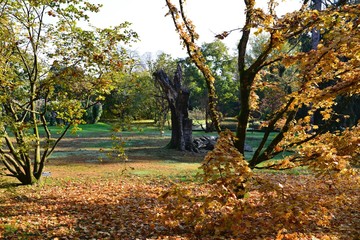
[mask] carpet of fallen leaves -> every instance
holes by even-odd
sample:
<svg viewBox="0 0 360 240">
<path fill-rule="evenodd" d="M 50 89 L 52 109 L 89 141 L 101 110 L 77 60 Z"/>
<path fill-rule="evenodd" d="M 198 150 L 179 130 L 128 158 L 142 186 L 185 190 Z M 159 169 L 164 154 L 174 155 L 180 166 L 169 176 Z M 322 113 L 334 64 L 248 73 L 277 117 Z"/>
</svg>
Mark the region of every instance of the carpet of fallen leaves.
<svg viewBox="0 0 360 240">
<path fill-rule="evenodd" d="M 157 218 L 160 209 L 165 209 L 165 204 L 158 198 L 163 192 L 174 184 L 174 179 L 156 177 L 142 177 L 131 175 L 110 177 L 99 176 L 95 177 L 85 176 L 70 180 L 65 178 L 40 185 L 1 189 L 0 194 L 0 239 L 228 239 L 232 237 L 214 237 L 200 232 L 194 233 L 191 228 L 171 228 Z M 307 191 L 307 195 L 314 198 L 307 201 L 316 201 L 316 207 L 329 209 L 327 223 L 322 223 L 316 218 L 303 223 L 293 220 L 294 226 L 289 233 L 279 225 L 278 231 L 273 231 L 275 223 L 271 220 L 281 221 L 279 216 L 271 216 L 271 210 L 277 207 L 277 201 L 271 202 L 267 205 L 257 204 L 258 217 L 248 216 L 255 222 L 247 227 L 257 229 L 259 234 L 252 230 L 249 236 L 243 235 L 241 239 L 354 239 L 359 239 L 360 227 L 360 201 L 358 180 L 350 178 L 345 180 L 337 181 L 335 185 L 330 179 L 317 179 L 310 175 L 301 175 L 269 174 L 257 173 L 263 174 L 262 178 L 271 178 L 271 181 L 278 181 L 284 188 L 289 199 L 302 192 Z M 255 190 L 249 194 L 254 201 L 262 198 Z M 191 182 L 179 182 L 183 184 L 194 184 L 202 192 L 201 185 Z M 281 235 L 281 231 L 287 233 Z"/>
</svg>

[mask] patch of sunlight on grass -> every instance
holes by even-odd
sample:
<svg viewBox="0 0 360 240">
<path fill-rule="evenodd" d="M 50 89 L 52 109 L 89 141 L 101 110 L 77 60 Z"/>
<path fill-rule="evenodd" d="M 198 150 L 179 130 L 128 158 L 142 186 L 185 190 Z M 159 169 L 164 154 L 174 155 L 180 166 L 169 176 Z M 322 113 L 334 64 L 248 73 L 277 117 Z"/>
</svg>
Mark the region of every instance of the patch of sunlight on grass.
<svg viewBox="0 0 360 240">
<path fill-rule="evenodd" d="M 128 172 L 135 175 L 144 176 L 163 176 L 167 177 L 183 175 L 194 175 L 201 171 L 199 170 L 200 164 L 198 163 L 181 163 L 170 161 L 164 161 L 164 162 L 142 163 L 143 164 L 136 163 L 132 164 L 130 163 L 127 165 L 132 169 Z"/>
</svg>

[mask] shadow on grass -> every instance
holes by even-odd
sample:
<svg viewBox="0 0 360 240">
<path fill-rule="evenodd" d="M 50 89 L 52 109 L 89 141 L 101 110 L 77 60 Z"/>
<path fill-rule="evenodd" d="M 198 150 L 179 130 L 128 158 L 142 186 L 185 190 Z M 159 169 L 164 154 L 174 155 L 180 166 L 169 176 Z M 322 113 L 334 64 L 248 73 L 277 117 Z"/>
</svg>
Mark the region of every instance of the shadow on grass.
<svg viewBox="0 0 360 240">
<path fill-rule="evenodd" d="M 0 182 L 0 189 L 9 189 L 14 188 L 20 186 L 21 186 L 21 184 L 8 181 L 2 179 Z"/>
</svg>

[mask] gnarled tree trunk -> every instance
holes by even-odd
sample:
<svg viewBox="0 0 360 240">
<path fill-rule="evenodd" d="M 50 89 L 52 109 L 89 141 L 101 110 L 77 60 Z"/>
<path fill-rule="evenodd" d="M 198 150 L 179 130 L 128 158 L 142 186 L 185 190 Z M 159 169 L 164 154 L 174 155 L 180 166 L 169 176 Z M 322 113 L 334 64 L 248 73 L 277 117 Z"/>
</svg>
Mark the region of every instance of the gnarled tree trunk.
<svg viewBox="0 0 360 240">
<path fill-rule="evenodd" d="M 157 70 L 154 74 L 155 80 L 159 82 L 162 90 L 165 94 L 168 101 L 171 114 L 172 133 L 170 142 L 168 145 L 169 148 L 181 150 L 181 151 L 193 149 L 192 136 L 192 120 L 188 118 L 188 114 L 189 90 L 185 88 L 181 85 L 182 79 L 182 69 L 179 63 L 172 82 L 167 75 L 163 70 Z"/>
</svg>

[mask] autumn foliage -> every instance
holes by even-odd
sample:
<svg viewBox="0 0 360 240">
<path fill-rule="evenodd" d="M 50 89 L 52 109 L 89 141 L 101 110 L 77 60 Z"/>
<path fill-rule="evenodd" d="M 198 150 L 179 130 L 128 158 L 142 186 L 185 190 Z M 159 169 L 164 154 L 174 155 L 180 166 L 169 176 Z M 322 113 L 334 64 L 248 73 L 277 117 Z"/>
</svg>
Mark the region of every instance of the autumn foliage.
<svg viewBox="0 0 360 240">
<path fill-rule="evenodd" d="M 240 108 L 234 145 L 243 155 L 248 125 L 253 112 L 257 111 L 259 107 L 258 91 L 265 88 L 279 90 L 284 83 L 287 89 L 277 101 L 281 101 L 277 110 L 268 115 L 267 121 L 264 125 L 266 128 L 263 140 L 256 148 L 255 154 L 249 160 L 250 168 L 256 168 L 260 164 L 287 150 L 294 151 L 308 144 L 314 145 L 320 135 L 325 134 L 329 142 L 335 138 L 329 137 L 333 132 L 329 126 L 340 121 L 340 116 L 334 110 L 338 97 L 343 96 L 359 95 L 359 25 L 358 16 L 360 12 L 359 5 L 342 5 L 331 7 L 321 11 L 308 9 L 306 0 L 299 10 L 280 17 L 276 15 L 275 9 L 277 5 L 276 1 L 269 1 L 267 9 L 256 8 L 255 1 L 245 1 L 245 20 L 244 27 L 239 29 L 242 33 L 238 46 L 238 77 L 237 81 L 239 88 L 238 100 Z M 191 59 L 203 74 L 207 82 L 209 93 L 209 104 L 216 105 L 216 97 L 213 93 L 215 79 L 210 69 L 203 60 L 203 56 L 196 42 L 198 36 L 195 30 L 195 26 L 186 15 L 184 4 L 182 0 L 176 5 L 167 0 L 167 4 L 176 29 Z M 246 55 L 250 47 L 250 37 L 257 36 L 263 32 L 267 40 L 262 44 L 260 53 L 250 62 L 246 62 Z M 312 50 L 305 52 L 297 50 L 297 45 L 303 36 L 310 35 L 317 30 L 322 37 L 320 42 L 315 44 Z M 272 82 L 264 76 L 273 74 L 272 69 L 281 67 L 294 69 L 289 79 L 280 79 Z M 278 134 L 273 139 L 269 139 L 269 133 L 278 129 Z M 297 114 L 302 108 L 308 110 L 304 117 Z M 233 30 L 222 33 L 220 38 L 226 38 Z M 314 123 L 314 115 L 320 115 L 321 121 Z M 217 113 L 212 113 L 214 122 L 218 122 Z M 349 128 L 349 133 L 356 137 L 355 131 Z M 322 141 L 319 145 L 326 144 L 325 137 L 321 137 Z M 292 46 L 286 51 L 282 50 L 290 44 Z M 297 154 L 303 153 L 299 150 Z M 271 94 L 271 90 L 266 93 Z"/>
<path fill-rule="evenodd" d="M 329 160 L 333 155 L 335 148 L 314 150 L 314 155 L 319 154 L 313 162 L 309 164 L 309 169 L 314 169 L 321 174 L 315 175 L 309 170 L 308 174 L 299 176 L 293 175 L 252 172 L 244 158 L 233 145 L 234 137 L 231 132 L 225 131 L 221 135 L 214 150 L 207 155 L 201 166 L 204 172 L 200 177 L 198 184 L 182 185 L 176 185 L 164 192 L 161 198 L 167 206 L 163 209 L 158 209 L 161 213 L 160 218 L 166 225 L 177 231 L 186 229 L 195 233 L 196 237 L 213 236 L 219 236 L 240 239 L 313 239 L 314 237 L 322 239 L 354 239 L 358 236 L 356 224 L 359 219 L 358 211 L 351 213 L 336 209 L 347 211 L 357 205 L 360 179 L 358 172 L 350 168 L 347 161 L 334 162 Z M 289 159 L 276 164 L 277 170 L 288 168 Z M 351 218 L 349 225 L 341 223 L 344 218 Z M 325 227 L 329 232 L 318 232 Z M 337 229 L 336 224 L 343 226 L 342 230 Z M 341 150 L 339 145 L 339 155 Z"/>
<path fill-rule="evenodd" d="M 212 188 L 207 185 L 201 185 L 184 188 L 176 188 L 172 190 L 176 195 L 166 196 L 166 206 L 161 215 L 164 223 L 176 231 L 186 230 L 194 233 L 199 237 L 219 236 L 238 239 L 310 239 L 315 237 L 321 239 L 356 239 L 358 235 L 358 210 L 352 211 L 358 207 L 358 190 L 359 178 L 349 185 L 348 179 L 334 179 L 327 177 L 320 179 L 310 176 L 296 176 L 265 174 L 255 174 L 250 186 L 249 191 L 245 199 L 230 198 L 225 202 L 210 196 L 216 188 Z"/>
<path fill-rule="evenodd" d="M 340 193 L 339 187 L 350 179 L 359 181 L 358 167 L 360 152 L 359 123 L 336 129 L 329 127 L 335 122 L 340 122 L 340 117 L 334 110 L 338 97 L 356 95 L 360 94 L 359 55 L 359 23 L 360 5 L 348 5 L 340 4 L 320 11 L 308 9 L 306 0 L 298 11 L 278 17 L 275 12 L 276 1 L 269 1 L 267 10 L 256 7 L 253 0 L 245 1 L 245 21 L 238 47 L 239 97 L 240 111 L 237 117 L 238 124 L 235 137 L 228 131 L 223 131 L 214 150 L 207 155 L 202 165 L 204 172 L 201 188 L 176 186 L 163 195 L 168 205 L 167 211 L 163 212 L 165 223 L 175 228 L 190 227 L 200 235 L 206 232 L 211 235 L 220 236 L 234 236 L 241 239 L 267 238 L 286 239 L 303 239 L 316 237 L 316 228 L 329 227 L 336 219 L 336 213 L 331 210 L 353 196 Z M 278 100 L 282 101 L 277 110 L 271 113 L 264 125 L 264 137 L 249 160 L 245 162 L 244 151 L 247 128 L 252 113 L 258 109 L 259 103 L 258 91 L 265 87 L 278 90 L 284 81 L 269 82 L 265 76 L 280 66 L 296 69 L 287 83 L 287 89 Z M 213 100 L 212 90 L 215 79 L 202 59 L 202 53 L 196 43 L 197 36 L 194 24 L 185 16 L 184 1 L 180 0 L 177 6 L 168 0 L 167 4 L 177 31 L 191 58 L 207 80 L 210 104 Z M 293 177 L 258 174 L 254 169 L 286 170 L 296 167 L 305 167 L 315 175 L 299 177 L 298 182 L 292 181 Z M 322 38 L 319 43 L 315 43 L 312 50 L 305 52 L 296 50 L 296 45 L 284 52 L 284 47 L 291 42 L 300 42 L 302 37 L 319 32 Z M 256 58 L 250 63 L 245 61 L 251 35 L 256 36 L 264 32 L 267 39 Z M 290 155 L 282 160 L 272 161 L 274 157 L 283 153 Z M 214 37 L 220 39 L 226 38 L 232 31 L 226 31 Z M 325 239 L 334 239 L 337 235 L 319 235 Z M 321 121 L 314 122 L 314 115 L 321 115 Z M 305 117 L 298 114 L 301 109 L 306 109 Z M 277 235 L 270 236 L 265 233 L 269 230 Z M 272 131 L 276 131 L 275 137 L 269 137 Z M 355 233 L 350 237 L 355 239 L 359 236 Z M 357 187 L 349 191 L 355 193 Z"/>
</svg>

